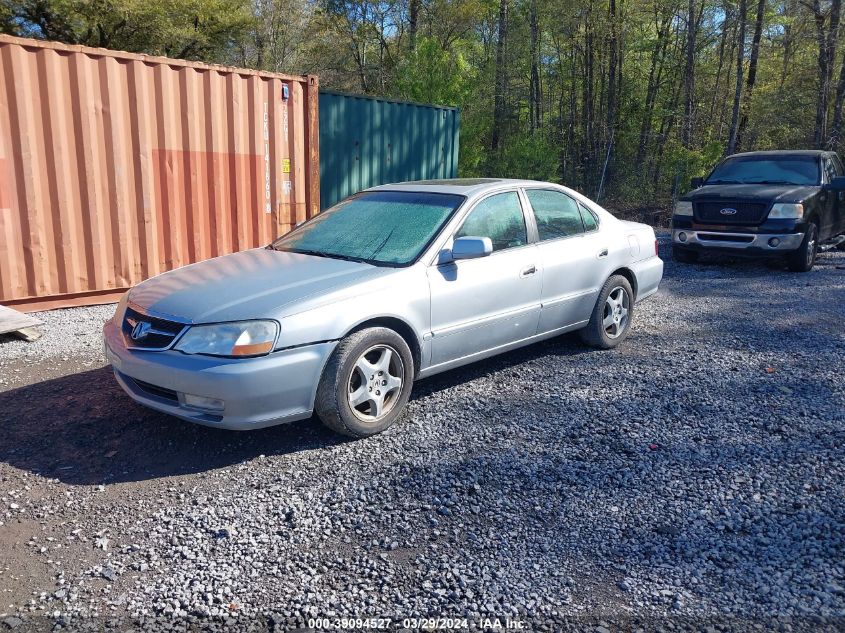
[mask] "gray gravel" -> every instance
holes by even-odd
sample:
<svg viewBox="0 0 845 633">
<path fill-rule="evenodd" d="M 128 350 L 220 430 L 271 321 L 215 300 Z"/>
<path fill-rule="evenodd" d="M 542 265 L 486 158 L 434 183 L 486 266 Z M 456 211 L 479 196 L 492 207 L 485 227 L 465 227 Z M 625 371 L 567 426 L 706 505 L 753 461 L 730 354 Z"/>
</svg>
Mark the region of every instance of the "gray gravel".
<svg viewBox="0 0 845 633">
<path fill-rule="evenodd" d="M 239 435 L 196 427 L 139 408 L 124 398 L 104 369 L 0 393 L 0 531 L 17 525 L 22 552 L 15 565 L 32 560 L 48 569 L 29 599 L 8 606 L 0 593 L 0 617 L 103 615 L 247 619 L 270 614 L 280 622 L 317 616 L 412 617 L 520 618 L 535 627 L 559 628 L 565 615 L 582 628 L 615 630 L 615 623 L 695 620 L 739 617 L 784 630 L 842 625 L 845 615 L 845 339 L 845 252 L 827 252 L 812 273 L 801 275 L 746 261 L 667 266 L 660 294 L 638 306 L 632 335 L 620 350 L 596 353 L 570 335 L 418 383 L 404 421 L 380 436 L 354 443 L 333 436 L 313 421 Z M 52 342 L 82 353 L 99 341 L 49 334 L 35 356 L 52 354 Z M 19 358 L 25 344 L 1 343 L 0 359 Z M 92 327 L 114 308 L 86 309 Z M 6 564 L 0 586 L 11 576 L 22 570 Z"/>
</svg>

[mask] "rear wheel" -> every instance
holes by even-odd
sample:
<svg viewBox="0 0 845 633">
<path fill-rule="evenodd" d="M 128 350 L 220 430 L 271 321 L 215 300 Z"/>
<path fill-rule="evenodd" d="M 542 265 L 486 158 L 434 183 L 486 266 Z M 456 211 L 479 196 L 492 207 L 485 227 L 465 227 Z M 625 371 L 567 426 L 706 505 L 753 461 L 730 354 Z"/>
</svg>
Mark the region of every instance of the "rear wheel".
<svg viewBox="0 0 845 633">
<path fill-rule="evenodd" d="M 674 260 L 680 263 L 694 263 L 698 261 L 699 253 L 677 245 L 673 245 L 672 254 Z"/>
<path fill-rule="evenodd" d="M 394 331 L 386 328 L 376 327 L 355 332 L 341 341 L 328 362 L 318 387 L 315 403 L 315 410 L 324 424 L 336 432 L 350 436 L 360 438 L 380 433 L 394 423 L 402 413 L 409 397 L 413 382 L 414 368 L 413 356 L 405 340 Z"/>
<path fill-rule="evenodd" d="M 810 223 L 800 247 L 793 253 L 788 258 L 787 262 L 789 270 L 796 272 L 808 272 L 813 268 L 816 258 L 818 250 L 818 228 L 815 223 Z"/>
<path fill-rule="evenodd" d="M 607 280 L 601 291 L 588 324 L 580 333 L 582 340 L 589 345 L 601 349 L 610 349 L 615 347 L 627 338 L 633 315 L 634 295 L 629 281 L 623 275 L 613 275 Z"/>
</svg>

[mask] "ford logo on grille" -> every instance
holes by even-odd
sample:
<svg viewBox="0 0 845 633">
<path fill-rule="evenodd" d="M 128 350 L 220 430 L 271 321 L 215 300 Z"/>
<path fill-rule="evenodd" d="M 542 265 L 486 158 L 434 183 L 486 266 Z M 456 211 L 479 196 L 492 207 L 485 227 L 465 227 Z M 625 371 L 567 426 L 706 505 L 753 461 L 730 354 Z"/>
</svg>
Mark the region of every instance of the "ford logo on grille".
<svg viewBox="0 0 845 633">
<path fill-rule="evenodd" d="M 131 332 L 131 338 L 136 341 L 140 340 L 146 337 L 152 328 L 151 323 L 141 321 L 136 323 Z"/>
<path fill-rule="evenodd" d="M 723 208 L 720 210 L 720 214 L 725 215 L 735 215 L 738 211 L 734 208 Z"/>
</svg>

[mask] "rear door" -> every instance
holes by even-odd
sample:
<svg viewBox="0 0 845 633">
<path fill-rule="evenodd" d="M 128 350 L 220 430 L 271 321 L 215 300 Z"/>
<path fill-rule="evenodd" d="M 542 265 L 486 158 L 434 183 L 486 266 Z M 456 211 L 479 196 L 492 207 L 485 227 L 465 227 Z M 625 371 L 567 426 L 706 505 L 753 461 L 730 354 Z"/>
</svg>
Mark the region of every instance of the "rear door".
<svg viewBox="0 0 845 633">
<path fill-rule="evenodd" d="M 493 349 L 532 336 L 536 333 L 539 311 L 542 272 L 536 246 L 530 239 L 524 210 L 516 190 L 490 195 L 476 204 L 453 237 L 472 236 L 491 238 L 494 250 L 491 255 L 475 259 L 454 261 L 429 267 L 428 274 L 431 297 L 432 340 L 432 365 L 438 365 Z"/>
<path fill-rule="evenodd" d="M 530 204 L 537 227 L 539 256 L 543 266 L 542 304 L 538 332 L 545 333 L 588 321 L 601 286 L 609 274 L 610 246 L 595 216 L 571 197 L 556 189 L 526 188 L 525 194 Z"/>
<path fill-rule="evenodd" d="M 845 192 L 841 191 L 831 191 L 829 194 L 832 201 L 831 203 L 834 227 L 834 234 L 845 233 Z M 831 154 L 830 158 L 831 166 L 831 177 L 837 177 L 845 176 L 845 170 L 839 158 L 836 154 Z"/>
</svg>

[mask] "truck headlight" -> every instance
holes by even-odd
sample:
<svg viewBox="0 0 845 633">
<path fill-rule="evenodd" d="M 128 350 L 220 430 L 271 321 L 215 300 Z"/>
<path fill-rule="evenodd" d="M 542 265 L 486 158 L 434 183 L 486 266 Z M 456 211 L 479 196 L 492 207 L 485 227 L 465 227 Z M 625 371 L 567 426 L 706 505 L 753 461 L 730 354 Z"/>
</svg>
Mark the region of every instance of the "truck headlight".
<svg viewBox="0 0 845 633">
<path fill-rule="evenodd" d="M 768 217 L 771 219 L 799 219 L 803 217 L 804 209 L 803 204 L 797 203 L 777 203 L 773 205 Z"/>
<path fill-rule="evenodd" d="M 278 322 L 267 320 L 257 320 L 206 325 L 192 326 L 180 339 L 174 348 L 187 354 L 201 354 L 232 357 L 245 357 L 265 355 L 273 349 L 279 330 Z"/>
<path fill-rule="evenodd" d="M 688 201 L 677 201 L 675 205 L 674 214 L 681 216 L 693 216 L 693 207 L 692 202 Z"/>
</svg>

